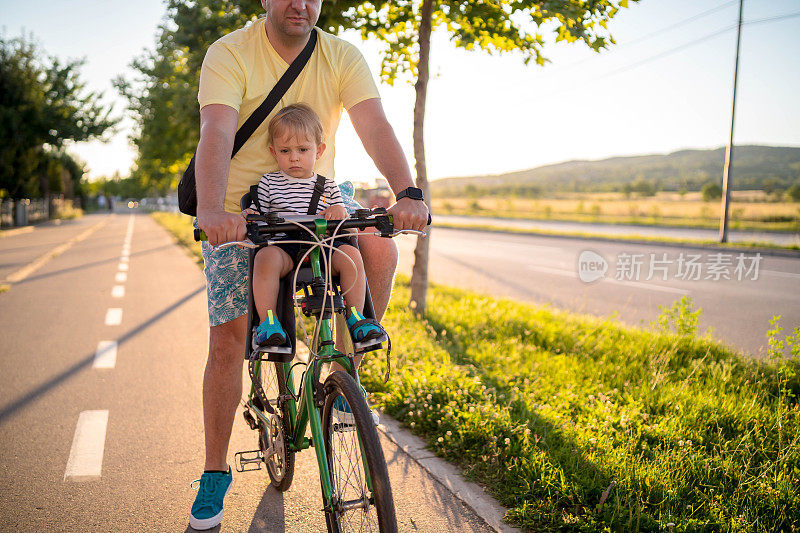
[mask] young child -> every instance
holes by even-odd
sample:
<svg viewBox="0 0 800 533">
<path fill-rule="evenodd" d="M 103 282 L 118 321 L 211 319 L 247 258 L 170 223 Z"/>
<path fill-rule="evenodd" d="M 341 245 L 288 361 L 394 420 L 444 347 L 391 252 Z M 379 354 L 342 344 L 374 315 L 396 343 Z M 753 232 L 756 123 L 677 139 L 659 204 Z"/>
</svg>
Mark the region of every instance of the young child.
<svg viewBox="0 0 800 533">
<path fill-rule="evenodd" d="M 315 163 L 322 155 L 325 149 L 322 125 L 316 113 L 305 104 L 294 104 L 281 109 L 268 125 L 269 149 L 279 165 L 280 172 L 266 173 L 261 179 L 257 188 L 258 202 L 244 212 L 274 212 L 280 215 L 307 214 L 317 177 L 313 169 Z M 252 282 L 255 307 L 262 321 L 254 335 L 254 343 L 263 346 L 278 346 L 287 343 L 287 334 L 275 316 L 280 278 L 292 271 L 301 245 L 277 243 L 260 249 L 255 256 Z M 360 252 L 353 246 L 337 240 L 332 243 L 337 248 L 332 257 L 332 273 L 339 276 L 343 290 L 352 287 L 345 295 L 348 327 L 355 345 L 384 337 L 385 332 L 377 322 L 362 316 L 366 289 L 366 279 Z M 338 187 L 326 177 L 324 191 L 319 200 L 317 214 L 328 220 L 340 220 L 348 217 Z M 346 258 L 344 254 L 352 260 L 356 267 Z"/>
</svg>

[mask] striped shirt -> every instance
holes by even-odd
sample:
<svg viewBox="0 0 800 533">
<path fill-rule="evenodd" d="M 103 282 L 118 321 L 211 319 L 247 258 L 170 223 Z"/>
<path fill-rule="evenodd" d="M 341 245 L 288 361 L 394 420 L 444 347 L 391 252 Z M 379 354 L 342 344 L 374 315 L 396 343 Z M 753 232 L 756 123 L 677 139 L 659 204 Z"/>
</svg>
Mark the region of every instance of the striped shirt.
<svg viewBox="0 0 800 533">
<path fill-rule="evenodd" d="M 309 178 L 293 178 L 280 171 L 264 174 L 260 179 L 257 188 L 258 203 L 262 214 L 273 212 L 284 215 L 307 214 L 317 178 L 316 172 Z M 320 197 L 317 209 L 317 214 L 332 205 L 344 205 L 339 188 L 332 180 L 326 178 L 323 193 Z"/>
</svg>

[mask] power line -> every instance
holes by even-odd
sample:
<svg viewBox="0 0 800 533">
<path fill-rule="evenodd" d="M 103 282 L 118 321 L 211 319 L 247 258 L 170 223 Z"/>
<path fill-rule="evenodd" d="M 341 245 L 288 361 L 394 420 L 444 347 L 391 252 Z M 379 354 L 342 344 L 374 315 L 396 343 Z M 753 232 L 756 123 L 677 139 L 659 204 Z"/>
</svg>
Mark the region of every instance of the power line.
<svg viewBox="0 0 800 533">
<path fill-rule="evenodd" d="M 800 17 L 800 11 L 797 12 L 789 13 L 781 15 L 748 21 L 743 22 L 743 25 L 751 25 L 781 20 L 798 17 Z"/>
<path fill-rule="evenodd" d="M 725 33 L 737 27 L 737 25 L 732 25 L 712 33 L 665 51 L 636 62 L 611 71 L 595 79 L 602 79 L 629 70 L 633 69 L 649 62 L 654 61 L 705 41 Z"/>
<path fill-rule="evenodd" d="M 629 46 L 649 39 L 656 36 L 704 17 L 708 15 L 737 3 L 737 0 L 732 0 L 716 7 L 703 12 L 651 33 L 635 39 L 626 43 L 619 44 L 616 48 L 620 48 L 625 46 Z"/>
<path fill-rule="evenodd" d="M 656 36 L 667 32 L 709 15 L 715 12 L 726 8 L 738 2 L 738 0 L 731 0 L 715 7 L 692 16 L 660 29 L 654 31 L 650 33 L 634 39 L 631 41 L 619 44 L 614 46 L 614 51 L 648 40 Z M 552 72 L 552 74 L 557 74 L 574 68 L 594 59 L 594 57 L 589 57 L 565 66 Z"/>
<path fill-rule="evenodd" d="M 737 28 L 738 24 L 734 24 L 721 29 L 688 42 L 662 52 L 625 66 L 616 69 L 594 78 L 591 80 L 592 82 L 607 78 L 657 60 L 708 40 L 723 34 Z M 741 25 L 755 25 L 793 18 L 800 17 L 800 11 L 798 11 L 775 16 L 745 21 Z M 559 94 L 563 94 L 563 91 L 559 91 L 551 95 Z"/>
</svg>

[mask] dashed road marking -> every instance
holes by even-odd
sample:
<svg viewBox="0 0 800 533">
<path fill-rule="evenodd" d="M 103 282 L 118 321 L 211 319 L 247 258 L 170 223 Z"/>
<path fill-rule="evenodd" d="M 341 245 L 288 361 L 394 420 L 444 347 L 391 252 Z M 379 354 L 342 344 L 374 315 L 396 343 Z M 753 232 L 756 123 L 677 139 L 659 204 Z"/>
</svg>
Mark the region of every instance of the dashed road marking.
<svg viewBox="0 0 800 533">
<path fill-rule="evenodd" d="M 127 273 L 123 272 L 117 272 L 115 276 L 115 281 L 118 283 L 122 283 L 126 281 L 127 279 Z"/>
<path fill-rule="evenodd" d="M 75 481 L 86 481 L 100 478 L 102 471 L 102 466 L 108 417 L 108 410 L 92 410 L 80 412 L 78 421 L 71 449 L 64 476 L 64 480 Z"/>
<path fill-rule="evenodd" d="M 113 369 L 115 366 L 117 354 L 118 344 L 116 341 L 110 341 L 104 340 L 98 344 L 93 363 L 93 368 L 98 369 Z"/>
<path fill-rule="evenodd" d="M 76 243 L 85 239 L 90 235 L 108 222 L 108 219 L 104 219 L 75 237 L 64 243 L 58 246 L 54 249 L 45 253 L 24 267 L 18 270 L 7 277 L 5 281 L 15 283 L 21 281 L 37 270 L 51 259 L 59 255 L 68 249 Z"/>
<path fill-rule="evenodd" d="M 122 285 L 115 285 L 112 289 L 111 295 L 115 298 L 120 298 L 124 297 L 125 293 L 125 287 Z"/>
<path fill-rule="evenodd" d="M 105 325 L 110 326 L 115 326 L 121 324 L 122 316 L 122 308 L 109 308 L 106 315 L 105 320 Z"/>
<path fill-rule="evenodd" d="M 126 263 L 120 263 L 118 266 L 118 270 L 121 271 L 128 271 L 129 269 L 129 265 Z"/>
<path fill-rule="evenodd" d="M 129 256 L 126 255 L 122 255 L 120 258 L 120 262 L 123 263 L 128 263 L 129 261 Z"/>
</svg>

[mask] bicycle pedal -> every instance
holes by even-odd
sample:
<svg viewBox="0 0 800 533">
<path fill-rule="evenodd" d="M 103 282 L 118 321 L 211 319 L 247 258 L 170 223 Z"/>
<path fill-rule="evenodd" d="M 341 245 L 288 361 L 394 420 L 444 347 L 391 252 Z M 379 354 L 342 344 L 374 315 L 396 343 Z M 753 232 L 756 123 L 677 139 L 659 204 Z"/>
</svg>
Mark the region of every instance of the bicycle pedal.
<svg viewBox="0 0 800 533">
<path fill-rule="evenodd" d="M 388 337 L 385 334 L 380 337 L 376 339 L 372 339 L 352 344 L 356 353 L 362 353 L 377 350 L 383 348 L 383 342 L 387 341 Z"/>
<path fill-rule="evenodd" d="M 286 344 L 278 346 L 260 346 L 253 340 L 251 344 L 254 353 L 266 353 L 268 354 L 272 353 L 277 354 L 288 354 L 292 352 L 292 349 L 290 345 Z"/>
<path fill-rule="evenodd" d="M 260 450 L 242 451 L 235 453 L 235 464 L 237 472 L 244 472 L 260 470 L 263 463 L 263 452 Z"/>
</svg>

